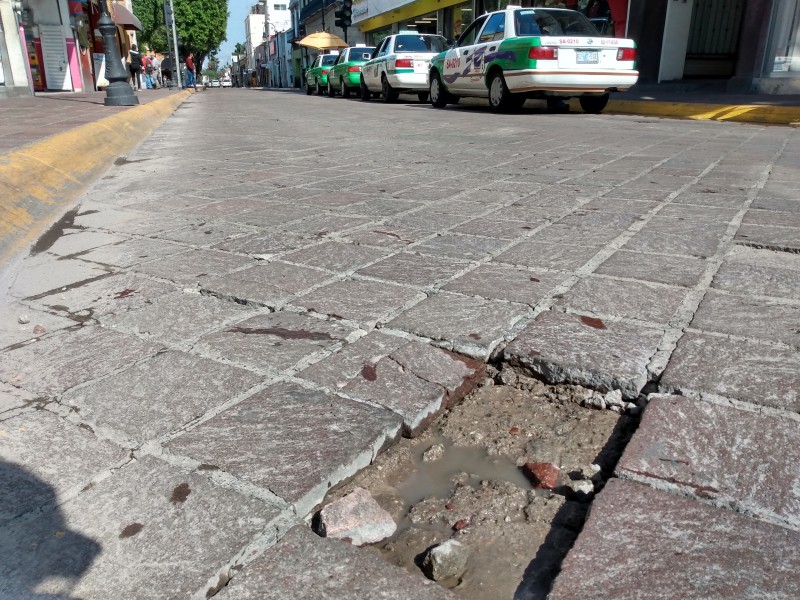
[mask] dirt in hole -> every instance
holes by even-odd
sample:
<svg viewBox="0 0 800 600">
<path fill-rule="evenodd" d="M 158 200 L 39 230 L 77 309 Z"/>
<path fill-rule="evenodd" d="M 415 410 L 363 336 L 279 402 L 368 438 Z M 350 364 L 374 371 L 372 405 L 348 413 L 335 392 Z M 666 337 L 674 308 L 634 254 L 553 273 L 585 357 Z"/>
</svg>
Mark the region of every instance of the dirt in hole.
<svg viewBox="0 0 800 600">
<path fill-rule="evenodd" d="M 537 599 L 546 597 L 563 559 L 584 523 L 589 507 L 588 498 L 572 491 L 568 482 L 593 478 L 595 491 L 600 491 L 635 426 L 636 418 L 608 410 L 598 410 L 581 406 L 588 391 L 578 386 L 551 386 L 526 378 L 516 386 L 488 386 L 480 388 L 414 439 L 403 439 L 345 485 L 329 494 L 326 504 L 351 492 L 356 487 L 366 488 L 399 526 L 392 538 L 365 547 L 387 560 L 422 576 L 422 560 L 430 547 L 454 538 L 469 548 L 466 570 L 459 576 L 437 582 L 467 600 Z M 553 463 L 562 469 L 556 490 L 536 489 L 523 473 L 522 465 L 532 462 Z"/>
</svg>

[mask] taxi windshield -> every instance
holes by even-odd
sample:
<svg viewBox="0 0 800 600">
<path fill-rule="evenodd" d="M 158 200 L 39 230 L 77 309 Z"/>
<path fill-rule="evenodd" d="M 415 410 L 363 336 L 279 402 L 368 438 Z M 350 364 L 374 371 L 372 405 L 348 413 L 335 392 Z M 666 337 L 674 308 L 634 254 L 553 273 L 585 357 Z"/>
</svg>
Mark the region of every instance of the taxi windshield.
<svg viewBox="0 0 800 600">
<path fill-rule="evenodd" d="M 553 36 L 562 35 L 585 36 L 599 36 L 598 31 L 584 15 L 576 11 L 564 10 L 529 9 L 515 10 L 515 28 L 517 36 Z"/>
<path fill-rule="evenodd" d="M 447 50 L 446 39 L 440 36 L 428 35 L 398 35 L 395 41 L 394 51 L 398 53 L 438 53 Z"/>
<path fill-rule="evenodd" d="M 321 58 L 321 61 L 320 66 L 326 66 L 333 65 L 336 61 L 338 57 L 337 55 L 326 55 Z"/>
</svg>

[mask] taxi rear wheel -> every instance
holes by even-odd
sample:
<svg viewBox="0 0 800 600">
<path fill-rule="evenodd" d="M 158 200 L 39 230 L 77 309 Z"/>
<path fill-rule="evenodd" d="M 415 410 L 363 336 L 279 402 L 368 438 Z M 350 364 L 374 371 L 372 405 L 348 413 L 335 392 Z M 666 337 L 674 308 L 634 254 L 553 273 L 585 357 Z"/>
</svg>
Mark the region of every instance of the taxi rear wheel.
<svg viewBox="0 0 800 600">
<path fill-rule="evenodd" d="M 316 84 L 315 82 L 316 88 L 316 95 L 321 96 L 323 95 L 323 90 L 319 80 L 316 80 Z"/>
<path fill-rule="evenodd" d="M 372 94 L 367 87 L 364 81 L 363 76 L 360 82 L 360 96 L 362 101 L 370 101 L 372 97 Z"/>
<path fill-rule="evenodd" d="M 385 75 L 382 78 L 382 98 L 385 103 L 391 103 L 396 101 L 399 97 L 399 93 L 393 90 L 387 79 Z"/>
<path fill-rule="evenodd" d="M 497 71 L 491 76 L 488 97 L 491 110 L 495 112 L 501 112 L 513 109 L 515 104 L 519 107 L 521 104 L 517 98 L 513 98 L 505 83 L 502 73 Z"/>
<path fill-rule="evenodd" d="M 342 78 L 340 78 L 340 95 L 344 98 L 348 98 L 350 95 L 350 89 L 347 87 Z"/>
<path fill-rule="evenodd" d="M 600 96 L 581 96 L 579 100 L 581 107 L 585 113 L 594 114 L 599 114 L 606 106 L 609 100 L 609 94 L 605 94 Z"/>
</svg>

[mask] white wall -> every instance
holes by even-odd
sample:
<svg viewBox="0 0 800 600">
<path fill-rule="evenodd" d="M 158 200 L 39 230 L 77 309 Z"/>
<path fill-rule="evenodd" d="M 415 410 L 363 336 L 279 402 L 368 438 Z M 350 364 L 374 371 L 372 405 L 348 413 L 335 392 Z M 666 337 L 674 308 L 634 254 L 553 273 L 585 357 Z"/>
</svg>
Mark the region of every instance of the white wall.
<svg viewBox="0 0 800 600">
<path fill-rule="evenodd" d="M 264 31 L 266 16 L 263 14 L 248 14 L 245 20 L 245 44 L 247 59 L 247 69 L 256 69 L 255 54 L 255 48 L 263 42 Z"/>
<path fill-rule="evenodd" d="M 667 5 L 667 12 L 665 24 L 658 82 L 683 79 L 687 48 L 688 44 L 694 0 L 670 0 Z"/>
</svg>

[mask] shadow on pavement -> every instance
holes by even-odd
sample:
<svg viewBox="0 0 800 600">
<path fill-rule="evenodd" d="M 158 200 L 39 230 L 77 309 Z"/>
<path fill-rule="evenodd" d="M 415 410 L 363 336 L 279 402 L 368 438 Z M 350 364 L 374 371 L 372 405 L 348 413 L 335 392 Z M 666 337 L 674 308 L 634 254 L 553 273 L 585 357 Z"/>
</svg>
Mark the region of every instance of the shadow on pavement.
<svg viewBox="0 0 800 600">
<path fill-rule="evenodd" d="M 57 498 L 54 488 L 17 464 L 0 460 L 0 598 L 23 600 L 66 600 L 69 596 L 36 591 L 40 584 L 52 578 L 57 579 L 59 589 L 69 589 L 86 572 L 102 549 L 96 542 L 76 532 L 70 531 L 61 511 L 56 505 Z"/>
</svg>

